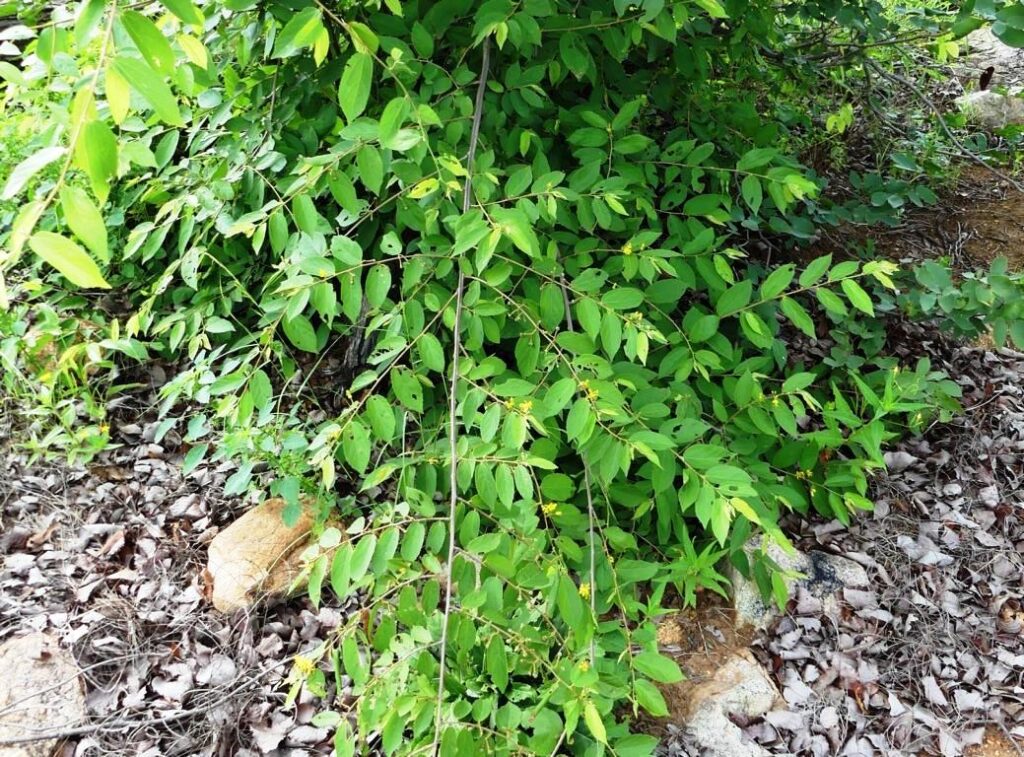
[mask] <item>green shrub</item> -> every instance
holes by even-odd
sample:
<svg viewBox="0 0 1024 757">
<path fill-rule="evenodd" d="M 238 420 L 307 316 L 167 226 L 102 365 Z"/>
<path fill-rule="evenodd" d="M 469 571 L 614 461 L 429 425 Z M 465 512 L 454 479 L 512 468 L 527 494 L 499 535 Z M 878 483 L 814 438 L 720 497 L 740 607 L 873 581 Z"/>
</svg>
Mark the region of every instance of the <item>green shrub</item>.
<svg viewBox="0 0 1024 757">
<path fill-rule="evenodd" d="M 869 478 L 887 441 L 953 406 L 954 389 L 925 363 L 906 371 L 879 352 L 876 305 L 894 303 L 893 263 L 818 258 L 805 267 L 750 258 L 739 242 L 747 232 L 811 238 L 821 183 L 791 157 L 809 120 L 794 116 L 794 91 L 813 74 L 818 46 L 863 52 L 912 24 L 938 32 L 965 19 L 931 12 L 893 22 L 878 3 L 831 2 L 550 0 L 339 3 L 165 0 L 163 6 L 123 8 L 86 0 L 72 28 L 50 24 L 30 43 L 22 70 L 4 74 L 10 99 L 55 98 L 52 129 L 30 141 L 3 194 L 26 199 L 5 239 L 0 290 L 21 309 L 38 281 L 30 251 L 87 292 L 76 308 L 98 308 L 98 291 L 112 286 L 132 304 L 105 319 L 102 360 L 163 356 L 186 367 L 163 390 L 161 434 L 178 425 L 189 445 L 186 471 L 208 458 L 239 461 L 227 492 L 248 491 L 259 463 L 270 463 L 274 492 L 297 508 L 303 492 L 342 516 L 346 532 L 326 526 L 308 556 L 310 597 L 359 595 L 363 609 L 316 655 L 296 661 L 292 684 L 325 695 L 328 675 L 349 678 L 357 698 L 353 719 L 323 712 L 315 722 L 337 728 L 338 754 L 350 754 L 378 733 L 385 752 L 495 753 L 650 752 L 654 739 L 628 733 L 628 709 L 665 714 L 657 683 L 680 679 L 676 664 L 658 653 L 651 619 L 677 595 L 691 605 L 700 589 L 724 593 L 723 561 L 731 561 L 784 602 L 784 585 L 765 556 L 743 552 L 754 531 L 786 545 L 777 521 L 791 510 L 842 519 L 869 507 Z M 341 407 L 315 409 L 319 368 L 332 361 L 351 364 L 352 379 L 330 391 Z M 809 366 L 788 345 L 830 335 L 837 346 L 830 361 Z M 914 201 L 929 199 L 921 189 L 872 177 L 864 189 Z M 18 319 L 7 325 L 9 362 L 18 362 Z"/>
</svg>

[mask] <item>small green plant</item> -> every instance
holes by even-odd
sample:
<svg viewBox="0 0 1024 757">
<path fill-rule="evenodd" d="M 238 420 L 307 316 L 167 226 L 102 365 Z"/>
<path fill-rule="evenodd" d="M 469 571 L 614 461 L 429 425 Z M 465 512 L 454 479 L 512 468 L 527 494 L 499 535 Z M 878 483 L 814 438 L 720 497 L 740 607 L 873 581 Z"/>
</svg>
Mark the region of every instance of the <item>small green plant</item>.
<svg viewBox="0 0 1024 757">
<path fill-rule="evenodd" d="M 989 271 L 984 273 L 966 272 L 957 277 L 940 261 L 926 261 L 913 269 L 913 279 L 899 298 L 900 307 L 913 317 L 936 319 L 943 329 L 961 337 L 974 338 L 990 333 L 995 343 L 1002 346 L 1010 339 L 1019 348 L 1024 348 L 1024 302 L 1022 298 L 1024 275 L 1008 272 L 1008 261 L 1003 257 L 992 262 Z"/>
</svg>

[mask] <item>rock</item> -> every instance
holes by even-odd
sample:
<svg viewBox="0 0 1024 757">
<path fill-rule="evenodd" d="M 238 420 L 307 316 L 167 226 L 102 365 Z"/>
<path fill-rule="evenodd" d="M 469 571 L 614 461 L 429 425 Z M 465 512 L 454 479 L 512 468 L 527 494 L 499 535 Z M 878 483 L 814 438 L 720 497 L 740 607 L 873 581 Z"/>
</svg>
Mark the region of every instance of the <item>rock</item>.
<svg viewBox="0 0 1024 757">
<path fill-rule="evenodd" d="M 281 499 L 269 499 L 246 513 L 217 535 L 209 544 L 207 570 L 212 586 L 212 602 L 215 608 L 224 613 L 251 607 L 262 599 L 274 599 L 282 597 L 301 570 L 300 555 L 305 546 L 313 521 L 312 513 L 304 507 L 297 522 L 291 526 L 286 525 L 283 518 L 286 503 Z"/>
<path fill-rule="evenodd" d="M 693 688 L 688 694 L 681 714 L 684 720 L 684 727 L 702 748 L 701 754 L 710 757 L 760 757 L 769 754 L 764 748 L 746 739 L 741 730 L 729 717 L 736 716 L 746 719 L 759 717 L 771 710 L 780 697 L 777 687 L 747 649 L 733 654 L 709 679 Z"/>
<path fill-rule="evenodd" d="M 37 736 L 42 733 L 71 729 L 81 724 L 85 716 L 85 694 L 80 671 L 74 658 L 60 647 L 56 637 L 43 633 L 35 633 L 8 641 L 0 647 L 0 719 L 0 743 Z M 0 757 L 51 757 L 62 739 L 46 738 L 35 741 L 0 746 Z"/>
<path fill-rule="evenodd" d="M 959 109 L 965 113 L 970 120 L 986 128 L 993 129 L 1000 129 L 1009 126 L 1015 126 L 1024 125 L 1024 100 L 1015 95 L 1004 95 L 991 90 L 985 90 L 972 92 L 958 97 L 955 101 Z"/>
<path fill-rule="evenodd" d="M 1012 47 L 998 39 L 993 32 L 991 26 L 987 25 L 970 33 L 966 38 L 967 46 L 967 54 L 963 59 L 965 65 L 961 65 L 959 73 L 974 78 L 990 66 L 996 69 L 992 86 L 1008 86 L 1018 83 L 1024 73 L 1024 49 Z"/>
<path fill-rule="evenodd" d="M 786 579 L 790 597 L 794 596 L 797 586 L 801 586 L 814 596 L 824 601 L 827 612 L 830 604 L 834 605 L 839 591 L 844 588 L 866 588 L 870 585 L 869 577 L 863 567 L 849 559 L 814 550 L 806 555 L 798 551 L 790 554 L 774 543 L 769 543 L 765 551 L 768 557 L 786 573 L 797 574 Z M 733 568 L 730 577 L 733 590 L 733 603 L 737 627 L 751 626 L 758 629 L 767 628 L 775 613 L 775 605 L 764 602 L 755 582 L 746 578 Z M 761 537 L 751 541 L 745 549 L 750 557 L 761 548 Z"/>
</svg>

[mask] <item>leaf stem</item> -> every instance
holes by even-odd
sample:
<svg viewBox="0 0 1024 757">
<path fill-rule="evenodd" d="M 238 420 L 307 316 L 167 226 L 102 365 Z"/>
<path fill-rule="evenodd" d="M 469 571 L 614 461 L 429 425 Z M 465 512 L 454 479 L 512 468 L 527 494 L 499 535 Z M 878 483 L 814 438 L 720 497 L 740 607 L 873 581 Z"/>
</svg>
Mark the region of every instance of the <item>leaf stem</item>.
<svg viewBox="0 0 1024 757">
<path fill-rule="evenodd" d="M 454 319 L 449 404 L 450 487 L 448 522 L 448 564 L 445 585 L 445 599 L 440 644 L 438 686 L 432 754 L 439 754 L 441 735 L 441 725 L 445 688 L 447 637 L 451 608 L 454 559 L 456 554 L 455 532 L 458 495 L 457 466 L 458 461 L 457 450 L 458 435 L 456 415 L 457 405 L 457 388 L 459 380 L 459 354 L 461 350 L 461 325 L 465 277 L 460 261 L 455 261 L 459 268 Z M 463 215 L 468 214 L 472 201 L 472 183 L 474 160 L 478 142 L 490 56 L 490 36 L 483 41 L 481 66 L 476 95 L 467 161 L 467 169 L 462 208 Z"/>
</svg>

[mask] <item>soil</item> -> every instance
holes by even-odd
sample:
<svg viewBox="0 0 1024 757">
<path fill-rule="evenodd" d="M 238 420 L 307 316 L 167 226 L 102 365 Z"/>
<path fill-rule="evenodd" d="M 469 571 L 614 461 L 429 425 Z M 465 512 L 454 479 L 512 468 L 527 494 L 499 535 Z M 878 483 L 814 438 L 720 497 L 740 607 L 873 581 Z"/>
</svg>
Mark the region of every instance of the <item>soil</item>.
<svg viewBox="0 0 1024 757">
<path fill-rule="evenodd" d="M 649 732 L 662 736 L 668 723 L 678 723 L 690 709 L 692 691 L 711 678 L 724 662 L 735 654 L 747 650 L 755 635 L 754 629 L 749 627 L 737 631 L 734 610 L 726 601 L 716 595 L 708 596 L 704 593 L 697 608 L 688 608 L 667 617 L 659 623 L 657 637 L 660 651 L 675 660 L 686 677 L 682 682 L 662 686 L 661 690 L 668 707 L 669 717 L 650 724 Z"/>
<path fill-rule="evenodd" d="M 1024 742 L 1017 742 L 1007 736 L 1000 731 L 994 730 L 988 730 L 985 735 L 984 741 L 978 746 L 969 748 L 965 753 L 965 757 L 1019 757 L 1024 754 Z"/>
</svg>

